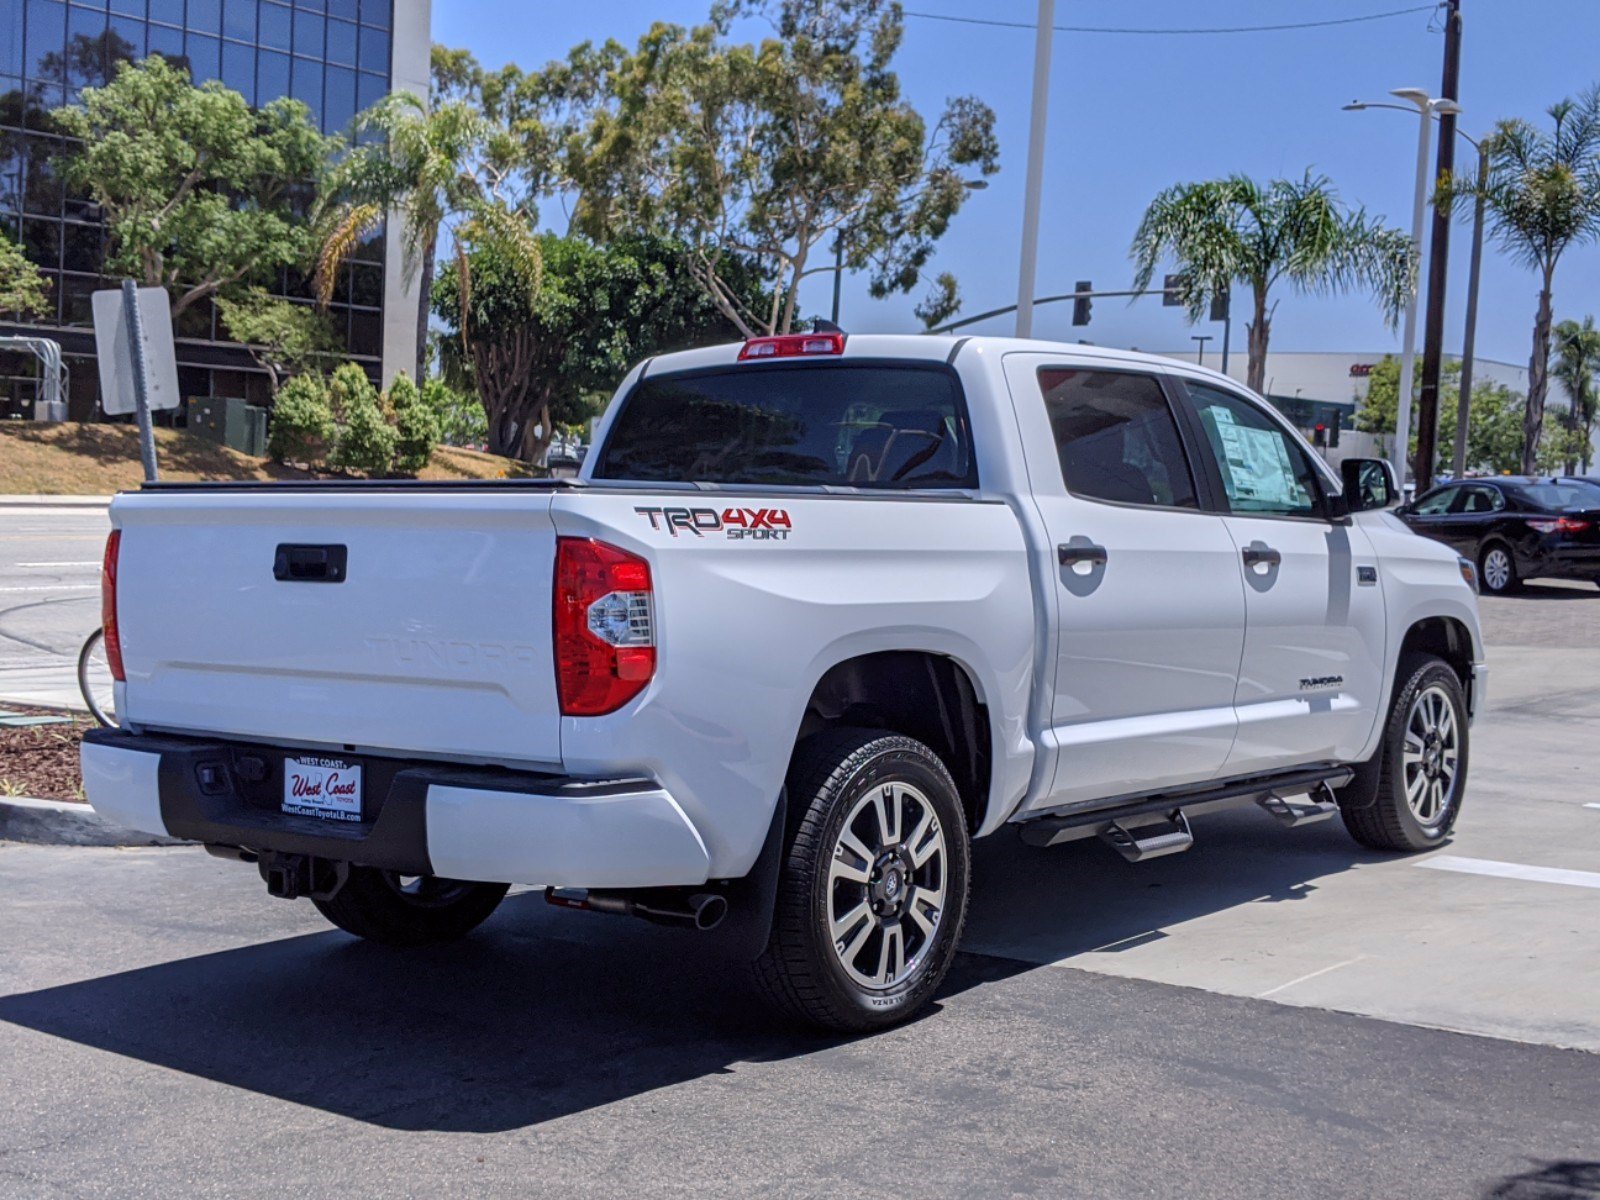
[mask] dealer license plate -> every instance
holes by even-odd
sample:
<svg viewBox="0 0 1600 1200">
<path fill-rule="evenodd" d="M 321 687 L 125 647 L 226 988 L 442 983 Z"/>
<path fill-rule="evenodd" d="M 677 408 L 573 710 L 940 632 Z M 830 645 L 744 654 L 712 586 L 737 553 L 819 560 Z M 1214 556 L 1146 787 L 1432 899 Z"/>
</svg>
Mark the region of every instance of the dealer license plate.
<svg viewBox="0 0 1600 1200">
<path fill-rule="evenodd" d="M 282 810 L 287 813 L 333 820 L 359 822 L 362 818 L 361 784 L 363 768 L 346 760 L 316 756 L 287 757 L 284 761 L 284 786 Z"/>
</svg>

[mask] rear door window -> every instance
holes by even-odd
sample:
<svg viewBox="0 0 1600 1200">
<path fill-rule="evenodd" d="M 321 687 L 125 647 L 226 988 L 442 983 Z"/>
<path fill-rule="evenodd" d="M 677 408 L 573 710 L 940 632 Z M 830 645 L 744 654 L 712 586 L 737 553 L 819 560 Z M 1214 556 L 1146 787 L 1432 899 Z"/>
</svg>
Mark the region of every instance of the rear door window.
<svg viewBox="0 0 1600 1200">
<path fill-rule="evenodd" d="M 1042 367 L 1037 375 L 1057 447 L 1065 487 L 1075 496 L 1118 503 L 1168 507 L 1198 508 L 1194 481 L 1174 417 L 1158 380 L 1151 376 L 1125 372 L 1063 367 Z"/>
<path fill-rule="evenodd" d="M 978 485 L 965 406 L 954 372 L 943 366 L 840 364 L 820 365 L 754 365 L 645 378 L 625 399 L 592 477 L 607 480 L 764 485 L 828 485 L 890 490 L 971 488 Z"/>
<path fill-rule="evenodd" d="M 1490 513 L 1504 508 L 1504 501 L 1497 489 L 1483 486 L 1469 486 L 1461 489 L 1462 498 L 1459 505 L 1451 510 L 1465 515 Z"/>
</svg>

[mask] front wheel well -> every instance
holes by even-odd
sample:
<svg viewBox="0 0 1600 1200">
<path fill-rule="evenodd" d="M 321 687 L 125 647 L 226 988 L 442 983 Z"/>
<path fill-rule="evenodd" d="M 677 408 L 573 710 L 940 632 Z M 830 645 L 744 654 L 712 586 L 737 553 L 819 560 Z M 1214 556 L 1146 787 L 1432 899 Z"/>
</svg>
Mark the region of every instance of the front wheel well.
<svg viewBox="0 0 1600 1200">
<path fill-rule="evenodd" d="M 795 747 L 815 734 L 832 727 L 879 729 L 915 738 L 930 747 L 946 765 L 956 783 L 971 830 L 976 831 L 984 817 L 990 786 L 990 727 L 986 708 L 979 700 L 975 686 L 964 667 L 946 656 L 920 651 L 887 651 L 860 656 L 836 664 L 821 677 L 808 700 Z"/>
<path fill-rule="evenodd" d="M 1472 640 L 1466 624 L 1454 618 L 1438 616 L 1421 619 L 1408 629 L 1401 645 L 1400 654 L 1402 658 L 1409 653 L 1425 653 L 1435 655 L 1448 663 L 1461 680 L 1464 688 L 1470 686 L 1473 664 Z"/>
</svg>

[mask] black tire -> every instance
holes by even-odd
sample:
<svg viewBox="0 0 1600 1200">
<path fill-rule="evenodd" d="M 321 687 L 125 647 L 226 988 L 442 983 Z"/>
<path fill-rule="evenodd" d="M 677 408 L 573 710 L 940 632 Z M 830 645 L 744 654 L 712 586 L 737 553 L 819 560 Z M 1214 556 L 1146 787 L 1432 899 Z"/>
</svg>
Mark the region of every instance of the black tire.
<svg viewBox="0 0 1600 1200">
<path fill-rule="evenodd" d="M 1485 594 L 1496 595 L 1507 595 L 1516 593 L 1522 589 L 1523 581 L 1517 569 L 1514 551 L 1504 542 L 1490 541 L 1481 548 L 1477 564 L 1480 590 Z M 1497 587 L 1489 583 L 1488 568 L 1490 556 L 1496 553 L 1503 554 L 1507 572 L 1501 585 Z"/>
<path fill-rule="evenodd" d="M 1404 656 L 1399 665 L 1396 687 L 1377 754 L 1358 769 L 1355 779 L 1337 794 L 1347 831 L 1362 845 L 1377 850 L 1412 852 L 1434 848 L 1448 837 L 1458 817 L 1467 780 L 1470 743 L 1465 698 L 1461 680 L 1447 663 L 1433 655 L 1415 654 Z M 1437 811 L 1419 816 L 1407 799 L 1407 770 L 1403 758 L 1407 728 L 1413 716 L 1413 707 L 1425 692 L 1441 697 L 1449 704 L 1457 738 L 1455 770 Z"/>
<path fill-rule="evenodd" d="M 788 778 L 789 829 L 780 866 L 773 925 L 766 948 L 753 965 L 756 981 L 772 1005 L 785 1017 L 834 1032 L 863 1032 L 905 1021 L 928 1002 L 951 965 L 964 922 L 970 881 L 970 857 L 966 818 L 956 786 L 943 762 L 927 746 L 909 737 L 869 730 L 836 729 L 813 736 L 798 749 Z M 879 810 L 861 808 L 875 788 L 886 797 L 896 784 L 903 789 L 892 802 L 903 814 L 898 840 L 885 837 L 883 872 L 864 864 L 876 883 L 857 883 L 829 878 L 846 821 L 880 823 Z M 880 949 L 887 960 L 891 925 L 907 970 L 897 980 L 891 969 L 886 987 L 865 986 L 843 962 L 847 950 L 833 940 L 834 905 L 850 906 L 841 889 L 861 888 L 863 906 L 898 899 L 903 908 L 864 916 L 870 931 L 856 954 L 858 962 Z M 938 907 L 922 907 L 917 897 L 934 894 L 920 875 L 904 873 L 894 854 L 912 855 L 932 842 L 916 836 L 931 811 L 931 837 L 942 838 L 938 855 Z M 905 881 L 896 892 L 888 875 Z M 907 837 L 906 824 L 917 821 Z M 845 931 L 859 934 L 861 924 Z"/>
<path fill-rule="evenodd" d="M 407 946 L 450 941 L 462 937 L 489 917 L 504 897 L 510 885 L 455 881 L 431 876 L 407 877 L 370 867 L 352 866 L 346 882 L 330 899 L 313 899 L 315 906 L 332 924 L 358 937 L 390 945 Z"/>
</svg>

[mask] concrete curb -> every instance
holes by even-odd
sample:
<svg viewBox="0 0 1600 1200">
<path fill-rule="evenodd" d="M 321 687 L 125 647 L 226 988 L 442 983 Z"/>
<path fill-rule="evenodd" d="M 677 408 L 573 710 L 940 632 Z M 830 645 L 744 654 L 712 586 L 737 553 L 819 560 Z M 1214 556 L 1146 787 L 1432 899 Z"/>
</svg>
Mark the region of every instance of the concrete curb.
<svg viewBox="0 0 1600 1200">
<path fill-rule="evenodd" d="M 80 699 L 75 702 L 61 702 L 16 696 L 0 695 L 0 709 L 23 707 L 43 710 L 48 713 L 62 715 L 73 715 L 81 717 L 91 715 L 87 705 Z"/>
<path fill-rule="evenodd" d="M 111 504 L 112 496 L 93 496 L 57 494 L 0 494 L 0 507 L 56 508 L 65 507 L 103 508 Z"/>
<path fill-rule="evenodd" d="M 182 840 L 128 829 L 106 822 L 87 804 L 27 798 L 0 798 L 0 840 L 51 845 L 111 847 L 144 846 L 176 846 L 193 844 Z"/>
</svg>

